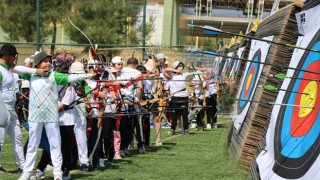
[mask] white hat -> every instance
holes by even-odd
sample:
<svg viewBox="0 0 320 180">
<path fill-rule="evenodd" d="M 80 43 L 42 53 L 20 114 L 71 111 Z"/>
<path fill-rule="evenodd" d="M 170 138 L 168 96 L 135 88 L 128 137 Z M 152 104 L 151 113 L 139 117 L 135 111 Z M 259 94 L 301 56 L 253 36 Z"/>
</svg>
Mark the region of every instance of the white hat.
<svg viewBox="0 0 320 180">
<path fill-rule="evenodd" d="M 114 56 L 116 57 L 113 57 L 111 63 L 112 61 L 112 65 L 113 64 L 121 62 L 123 63 L 122 57 L 118 56 Z"/>
<path fill-rule="evenodd" d="M 178 65 L 182 62 L 178 61 L 174 61 L 172 64 L 172 68 L 174 69 L 178 67 Z"/>
<path fill-rule="evenodd" d="M 30 58 L 26 58 L 24 62 L 25 62 L 25 64 L 33 63 L 34 60 Z"/>
<path fill-rule="evenodd" d="M 164 54 L 162 53 L 160 53 L 156 55 L 156 59 L 157 61 L 162 59 L 166 58 Z"/>
<path fill-rule="evenodd" d="M 146 64 L 144 64 L 144 66 L 147 70 L 148 71 L 150 72 L 153 71 L 154 67 L 154 64 L 152 60 L 148 60 Z"/>
<path fill-rule="evenodd" d="M 83 74 L 85 73 L 84 69 L 84 65 L 80 62 L 75 62 L 71 64 L 69 71 L 69 73 L 79 74 Z"/>
</svg>

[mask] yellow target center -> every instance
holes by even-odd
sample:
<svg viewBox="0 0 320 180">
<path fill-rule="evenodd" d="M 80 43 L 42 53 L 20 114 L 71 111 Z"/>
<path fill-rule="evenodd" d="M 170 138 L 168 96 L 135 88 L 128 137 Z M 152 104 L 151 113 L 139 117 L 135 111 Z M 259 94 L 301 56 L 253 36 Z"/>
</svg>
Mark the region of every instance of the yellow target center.
<svg viewBox="0 0 320 180">
<path fill-rule="evenodd" d="M 315 81 L 310 81 L 307 85 L 303 91 L 304 95 L 303 93 L 300 100 L 300 106 L 309 106 L 314 107 L 316 101 L 317 89 L 317 82 Z M 313 109 L 311 108 L 300 108 L 299 111 L 299 116 L 300 118 L 305 117 L 311 113 Z"/>
<path fill-rule="evenodd" d="M 252 74 L 250 74 L 246 83 L 246 90 L 248 90 L 250 86 L 252 79 Z"/>
</svg>

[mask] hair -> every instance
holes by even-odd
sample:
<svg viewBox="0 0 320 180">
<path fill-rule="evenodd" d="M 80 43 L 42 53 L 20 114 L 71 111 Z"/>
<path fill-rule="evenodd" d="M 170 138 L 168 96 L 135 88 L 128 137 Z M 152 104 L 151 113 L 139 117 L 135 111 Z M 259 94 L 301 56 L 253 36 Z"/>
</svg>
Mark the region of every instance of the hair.
<svg viewBox="0 0 320 180">
<path fill-rule="evenodd" d="M 127 65 L 138 65 L 139 63 L 137 59 L 135 58 L 129 58 L 127 62 Z"/>
<path fill-rule="evenodd" d="M 142 65 L 138 65 L 137 67 L 137 71 L 138 70 L 142 73 L 146 73 L 147 71 L 146 67 L 145 67 Z"/>
</svg>

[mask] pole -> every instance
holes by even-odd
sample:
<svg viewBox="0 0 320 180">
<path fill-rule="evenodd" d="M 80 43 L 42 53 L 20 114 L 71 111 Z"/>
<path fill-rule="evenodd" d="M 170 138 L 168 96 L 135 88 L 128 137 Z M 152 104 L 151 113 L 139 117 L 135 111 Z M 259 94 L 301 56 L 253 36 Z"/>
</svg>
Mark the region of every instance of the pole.
<svg viewBox="0 0 320 180">
<path fill-rule="evenodd" d="M 145 52 L 146 36 L 146 7 L 147 3 L 146 0 L 144 0 L 143 13 L 143 23 L 142 38 L 143 36 L 142 41 L 142 47 L 143 45 L 142 52 L 142 59 L 144 58 Z"/>
<path fill-rule="evenodd" d="M 36 39 L 36 47 L 38 52 L 40 49 L 40 0 L 37 0 L 36 3 L 36 34 L 37 32 Z"/>
</svg>

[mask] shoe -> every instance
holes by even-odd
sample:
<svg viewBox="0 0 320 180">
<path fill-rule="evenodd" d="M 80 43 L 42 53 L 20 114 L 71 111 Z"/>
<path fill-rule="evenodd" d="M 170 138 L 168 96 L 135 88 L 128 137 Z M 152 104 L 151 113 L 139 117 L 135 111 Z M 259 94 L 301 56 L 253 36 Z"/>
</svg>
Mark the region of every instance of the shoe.
<svg viewBox="0 0 320 180">
<path fill-rule="evenodd" d="M 145 149 L 142 147 L 141 146 L 138 150 L 140 154 L 144 154 L 145 153 Z"/>
<path fill-rule="evenodd" d="M 19 168 L 18 167 L 18 171 L 17 169 L 18 173 L 23 173 L 23 169 Z"/>
<path fill-rule="evenodd" d="M 169 135 L 174 135 L 175 133 L 173 129 L 170 129 L 168 132 Z"/>
<path fill-rule="evenodd" d="M 4 166 L 0 166 L 0 173 L 7 173 L 7 171 L 2 167 Z"/>
<path fill-rule="evenodd" d="M 63 178 L 62 176 L 63 180 L 70 180 L 71 179 L 71 175 L 70 175 L 69 171 L 65 171 L 63 174 Z"/>
<path fill-rule="evenodd" d="M 45 177 L 45 176 L 44 172 L 40 171 L 42 170 L 37 169 L 31 177 L 30 179 L 33 180 L 37 180 L 46 178 Z"/>
<path fill-rule="evenodd" d="M 207 129 L 211 129 L 211 124 L 207 124 Z"/>
<path fill-rule="evenodd" d="M 162 146 L 162 141 L 161 140 L 157 140 L 155 144 L 155 146 L 160 147 L 158 146 Z"/>
<path fill-rule="evenodd" d="M 154 128 L 154 126 L 155 128 L 154 123 L 151 122 L 150 124 L 150 128 Z"/>
<path fill-rule="evenodd" d="M 28 173 L 22 173 L 22 174 L 18 180 L 30 180 L 30 178 L 32 175 L 32 173 L 30 172 L 26 172 Z"/>
<path fill-rule="evenodd" d="M 148 145 L 145 146 L 145 151 L 151 152 L 149 151 L 151 151 L 151 147 Z"/>
<path fill-rule="evenodd" d="M 46 166 L 46 170 L 49 171 L 51 171 L 52 173 L 53 169 L 53 166 L 49 164 Z"/>
<path fill-rule="evenodd" d="M 212 128 L 213 129 L 218 128 L 217 124 L 215 123 L 213 123 Z"/>
<path fill-rule="evenodd" d="M 199 126 L 198 129 L 198 131 L 203 131 L 204 129 L 204 128 Z"/>
<path fill-rule="evenodd" d="M 114 159 L 117 160 L 121 160 L 122 158 L 119 152 L 115 152 Z"/>
<path fill-rule="evenodd" d="M 170 128 L 171 126 L 171 124 L 167 123 L 162 123 L 162 128 Z"/>
<path fill-rule="evenodd" d="M 89 166 L 85 164 L 81 164 L 80 171 L 85 172 L 89 172 Z"/>
<path fill-rule="evenodd" d="M 125 155 L 131 155 L 131 151 L 130 153 L 129 148 L 125 148 L 124 151 Z"/>
<path fill-rule="evenodd" d="M 105 167 L 104 160 L 105 159 L 100 158 L 99 161 L 99 166 L 103 168 Z"/>
<path fill-rule="evenodd" d="M 197 127 L 196 123 L 192 123 L 191 125 L 191 129 L 192 127 L 193 129 Z"/>
<path fill-rule="evenodd" d="M 60 175 L 54 175 L 54 180 L 63 180 L 62 176 Z"/>
<path fill-rule="evenodd" d="M 122 158 L 125 158 L 126 154 L 124 150 L 120 150 L 120 154 Z"/>
<path fill-rule="evenodd" d="M 182 128 L 179 128 L 178 132 L 179 134 L 183 134 L 184 132 Z"/>
<path fill-rule="evenodd" d="M 185 130 L 184 135 L 189 135 L 189 130 Z"/>
<path fill-rule="evenodd" d="M 97 171 L 101 169 L 100 165 L 99 164 L 99 163 L 95 165 L 93 165 L 92 169 L 94 170 L 92 171 Z"/>
</svg>

